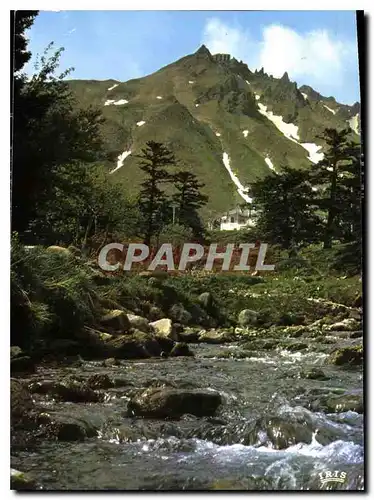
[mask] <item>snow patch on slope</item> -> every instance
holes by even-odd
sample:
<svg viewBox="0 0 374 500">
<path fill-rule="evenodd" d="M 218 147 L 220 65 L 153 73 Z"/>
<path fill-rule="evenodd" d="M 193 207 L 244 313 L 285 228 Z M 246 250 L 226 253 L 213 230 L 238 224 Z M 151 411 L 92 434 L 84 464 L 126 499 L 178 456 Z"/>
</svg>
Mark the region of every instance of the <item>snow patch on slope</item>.
<svg viewBox="0 0 374 500">
<path fill-rule="evenodd" d="M 219 137 L 221 136 L 221 134 L 217 132 L 214 134 Z"/>
<path fill-rule="evenodd" d="M 131 151 L 124 151 L 123 153 L 118 156 L 117 165 L 118 166 L 109 172 L 111 174 L 113 173 L 123 166 L 123 163 L 127 156 L 129 156 L 131 153 Z"/>
<path fill-rule="evenodd" d="M 250 85 L 250 81 L 249 83 L 246 79 L 246 83 L 249 85 Z"/>
<path fill-rule="evenodd" d="M 108 88 L 107 91 L 110 91 L 117 87 L 119 84 L 114 84 L 114 85 Z"/>
<path fill-rule="evenodd" d="M 302 95 L 305 100 L 309 99 L 308 98 L 308 95 L 305 93 L 301 92 Z"/>
<path fill-rule="evenodd" d="M 298 127 L 291 123 L 287 123 L 283 121 L 283 117 L 275 115 L 271 111 L 267 111 L 267 106 L 260 103 L 258 103 L 260 113 L 267 117 L 271 121 L 275 124 L 275 125 L 286 137 L 295 142 L 300 139 L 298 133 Z"/>
<path fill-rule="evenodd" d="M 117 101 L 113 100 L 106 100 L 106 103 L 105 101 L 104 106 L 113 105 L 123 105 L 128 103 L 129 102 L 125 99 L 121 99 Z"/>
<path fill-rule="evenodd" d="M 141 126 L 145 124 L 147 122 L 143 121 L 140 121 L 135 124 L 140 127 Z"/>
<path fill-rule="evenodd" d="M 327 105 L 323 104 L 324 107 L 333 114 L 335 115 L 336 113 L 336 111 L 328 107 Z"/>
<path fill-rule="evenodd" d="M 240 182 L 238 178 L 233 172 L 230 166 L 230 160 L 228 155 L 225 151 L 223 154 L 223 163 L 225 167 L 229 173 L 230 177 L 236 186 L 239 194 L 247 203 L 252 203 L 252 198 L 250 197 L 246 194 L 248 189 L 243 186 Z"/>
<path fill-rule="evenodd" d="M 248 135 L 249 131 L 248 130 L 244 130 L 243 133 L 244 137 L 246 138 Z"/>
<path fill-rule="evenodd" d="M 259 100 L 260 99 L 260 95 L 256 94 L 255 95 L 256 100 Z"/>
<path fill-rule="evenodd" d="M 317 163 L 323 159 L 324 155 L 325 154 L 317 152 L 321 149 L 321 147 L 313 143 L 302 143 L 298 142 L 300 139 L 298 133 L 298 126 L 293 124 L 289 124 L 283 121 L 283 117 L 275 115 L 271 112 L 267 112 L 267 107 L 260 103 L 258 103 L 259 108 L 259 112 L 265 116 L 274 123 L 277 128 L 282 132 L 285 137 L 306 149 L 309 154 L 308 159 L 314 163 Z"/>
<path fill-rule="evenodd" d="M 271 170 L 275 171 L 274 165 L 273 164 L 269 157 L 266 157 L 265 160 L 266 163 Z"/>
<path fill-rule="evenodd" d="M 322 152 L 318 152 L 321 148 L 321 146 L 319 146 L 314 143 L 300 143 L 301 146 L 308 151 L 309 154 L 308 159 L 314 163 L 316 163 L 315 164 L 324 159 L 324 155 Z"/>
<path fill-rule="evenodd" d="M 195 104 L 195 107 L 199 107 L 199 104 Z"/>
<path fill-rule="evenodd" d="M 162 100 L 162 96 L 157 96 L 156 98 L 160 100 L 161 98 Z"/>
<path fill-rule="evenodd" d="M 348 120 L 349 125 L 354 132 L 358 135 L 359 135 L 359 114 L 356 114 L 355 116 Z"/>
<path fill-rule="evenodd" d="M 194 83 L 194 81 L 190 81 L 187 83 L 192 84 Z"/>
</svg>

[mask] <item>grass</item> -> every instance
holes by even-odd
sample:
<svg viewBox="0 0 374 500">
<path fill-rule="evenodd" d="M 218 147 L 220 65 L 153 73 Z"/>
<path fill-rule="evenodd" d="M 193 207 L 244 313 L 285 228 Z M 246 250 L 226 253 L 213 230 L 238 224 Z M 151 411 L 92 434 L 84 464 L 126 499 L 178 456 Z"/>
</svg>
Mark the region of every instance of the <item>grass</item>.
<svg viewBox="0 0 374 500">
<path fill-rule="evenodd" d="M 26 250 L 15 237 L 12 242 L 11 287 L 11 343 L 27 350 L 55 339 L 75 339 L 84 327 L 100 328 L 99 318 L 109 309 L 121 309 L 150 318 L 155 307 L 161 317 L 169 317 L 174 304 L 182 305 L 194 318 L 203 318 L 198 296 L 204 292 L 211 292 L 215 305 L 208 311 L 210 316 L 216 319 L 221 327 L 236 324 L 239 312 L 245 308 L 258 312 L 260 326 L 285 325 L 310 323 L 327 315 L 325 306 L 309 300 L 320 298 L 350 306 L 363 288 L 358 275 L 346 276 L 343 271 L 332 270 L 326 263 L 339 249 L 325 251 L 316 246 L 305 249 L 298 260 L 286 259 L 282 252 L 276 249 L 270 249 L 270 254 L 276 265 L 275 271 L 266 273 L 262 276 L 251 276 L 245 273 L 218 272 L 214 273 L 198 270 L 178 275 L 170 275 L 163 281 L 129 273 L 104 276 L 84 261 L 63 252 L 52 252 L 40 247 Z"/>
</svg>

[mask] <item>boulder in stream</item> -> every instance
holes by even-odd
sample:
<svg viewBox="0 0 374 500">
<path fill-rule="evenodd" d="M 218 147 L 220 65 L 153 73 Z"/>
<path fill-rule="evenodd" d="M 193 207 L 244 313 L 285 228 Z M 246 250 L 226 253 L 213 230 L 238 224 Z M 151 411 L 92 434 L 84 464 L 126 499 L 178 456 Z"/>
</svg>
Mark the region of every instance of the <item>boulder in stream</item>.
<svg viewBox="0 0 374 500">
<path fill-rule="evenodd" d="M 161 319 L 151 323 L 150 324 L 153 329 L 158 337 L 164 337 L 173 340 L 179 340 L 177 335 L 173 326 L 172 320 L 168 318 L 163 318 Z"/>
<path fill-rule="evenodd" d="M 35 490 L 36 486 L 35 480 L 28 474 L 15 469 L 11 469 L 10 474 L 10 486 L 11 490 Z"/>
<path fill-rule="evenodd" d="M 167 418 L 177 419 L 186 414 L 191 414 L 198 417 L 209 416 L 213 416 L 222 402 L 221 395 L 215 391 L 196 389 L 189 390 L 166 387 L 159 388 L 155 387 L 150 387 L 144 391 L 139 393 L 132 398 L 128 404 L 128 416 L 140 416 L 148 418 L 160 419 Z"/>
<path fill-rule="evenodd" d="M 363 347 L 361 343 L 357 345 L 349 346 L 338 349 L 331 354 L 328 360 L 331 364 L 338 365 L 348 365 L 355 366 L 362 365 L 364 357 L 363 352 Z"/>
</svg>

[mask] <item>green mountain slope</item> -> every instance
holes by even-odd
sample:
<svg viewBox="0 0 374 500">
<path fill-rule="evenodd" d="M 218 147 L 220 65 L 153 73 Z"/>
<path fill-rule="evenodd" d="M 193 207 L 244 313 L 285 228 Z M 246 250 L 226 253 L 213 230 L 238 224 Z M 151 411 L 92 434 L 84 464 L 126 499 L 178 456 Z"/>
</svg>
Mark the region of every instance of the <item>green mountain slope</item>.
<svg viewBox="0 0 374 500">
<path fill-rule="evenodd" d="M 287 72 L 280 80 L 268 75 L 262 70 L 251 72 L 246 65 L 227 55 L 212 55 L 203 45 L 196 53 L 187 56 L 146 77 L 123 82 L 70 80 L 70 85 L 82 106 L 94 105 L 102 109 L 105 120 L 103 131 L 108 160 L 106 166 L 118 179 L 136 192 L 142 179 L 136 156 L 148 140 L 162 141 L 173 151 L 180 166 L 195 173 L 205 185 L 204 191 L 210 198 L 203 215 L 219 213 L 244 200 L 246 196 L 242 188 L 249 187 L 252 181 L 280 170 L 285 164 L 295 168 L 307 168 L 320 157 L 324 145 L 319 137 L 325 127 L 343 128 L 351 124 L 353 137 L 358 141 L 359 104 L 350 107 L 336 102 L 332 97 L 324 98 L 310 87 L 304 86 L 299 89 L 288 77 Z M 229 161 L 224 161 L 224 153 Z"/>
</svg>

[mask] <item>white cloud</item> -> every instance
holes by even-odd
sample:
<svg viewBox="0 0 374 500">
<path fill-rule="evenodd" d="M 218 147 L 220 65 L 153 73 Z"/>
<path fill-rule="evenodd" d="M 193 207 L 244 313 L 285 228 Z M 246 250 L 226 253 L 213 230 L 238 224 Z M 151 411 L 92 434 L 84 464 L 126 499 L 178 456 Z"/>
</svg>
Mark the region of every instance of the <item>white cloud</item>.
<svg viewBox="0 0 374 500">
<path fill-rule="evenodd" d="M 218 52 L 229 53 L 233 56 L 244 61 L 252 70 L 264 67 L 265 72 L 276 77 L 281 77 L 286 70 L 290 77 L 295 80 L 307 78 L 311 83 L 335 85 L 341 84 L 344 72 L 348 65 L 357 64 L 357 58 L 355 45 L 352 41 L 336 38 L 328 30 L 322 30 L 300 33 L 286 26 L 275 24 L 268 25 L 263 28 L 261 41 L 254 41 L 249 32 L 240 27 L 228 25 L 216 18 L 211 18 L 205 25 L 203 36 L 203 42 L 213 54 Z"/>
<path fill-rule="evenodd" d="M 240 59 L 240 55 L 247 53 L 248 46 L 250 43 L 249 35 L 239 27 L 233 27 L 226 24 L 216 18 L 209 19 L 204 28 L 203 41 L 208 48 L 213 54 L 218 53 L 228 53 Z"/>
</svg>

